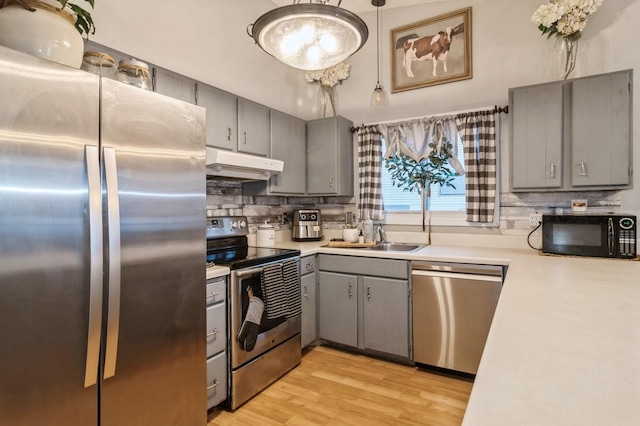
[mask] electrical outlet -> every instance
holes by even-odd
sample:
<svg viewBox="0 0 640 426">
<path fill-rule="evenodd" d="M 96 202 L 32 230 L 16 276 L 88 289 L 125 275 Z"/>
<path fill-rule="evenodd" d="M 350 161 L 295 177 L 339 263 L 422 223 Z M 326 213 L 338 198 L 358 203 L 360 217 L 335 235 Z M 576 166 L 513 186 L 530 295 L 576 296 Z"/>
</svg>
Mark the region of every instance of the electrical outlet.
<svg viewBox="0 0 640 426">
<path fill-rule="evenodd" d="M 529 223 L 531 227 L 535 227 L 539 225 L 542 221 L 542 214 L 538 212 L 533 212 L 529 214 Z"/>
</svg>

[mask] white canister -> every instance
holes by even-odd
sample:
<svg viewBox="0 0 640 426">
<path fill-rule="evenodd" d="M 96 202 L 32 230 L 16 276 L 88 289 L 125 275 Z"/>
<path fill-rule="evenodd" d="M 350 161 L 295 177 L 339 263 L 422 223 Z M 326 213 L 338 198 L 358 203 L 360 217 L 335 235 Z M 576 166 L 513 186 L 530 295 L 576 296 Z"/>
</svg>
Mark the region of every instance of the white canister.
<svg viewBox="0 0 640 426">
<path fill-rule="evenodd" d="M 275 245 L 275 231 L 273 226 L 265 222 L 265 224 L 258 225 L 257 236 L 257 247 L 264 247 L 271 246 Z"/>
</svg>

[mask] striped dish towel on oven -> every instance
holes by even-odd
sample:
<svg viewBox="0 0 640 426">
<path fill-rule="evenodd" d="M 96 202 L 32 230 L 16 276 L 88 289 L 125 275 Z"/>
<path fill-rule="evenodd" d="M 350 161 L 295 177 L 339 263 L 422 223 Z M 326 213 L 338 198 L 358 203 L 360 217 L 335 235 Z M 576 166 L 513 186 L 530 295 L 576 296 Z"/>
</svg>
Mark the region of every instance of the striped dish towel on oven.
<svg viewBox="0 0 640 426">
<path fill-rule="evenodd" d="M 302 311 L 301 298 L 301 292 L 299 276 L 298 263 L 296 260 L 290 260 L 283 262 L 282 270 L 288 305 L 288 311 L 287 318 L 294 317 L 300 315 Z"/>
<path fill-rule="evenodd" d="M 282 266 L 279 262 L 275 264 L 266 265 L 261 274 L 261 284 L 267 318 L 273 319 L 287 315 L 289 311 L 287 301 L 287 294 L 283 279 Z"/>
</svg>

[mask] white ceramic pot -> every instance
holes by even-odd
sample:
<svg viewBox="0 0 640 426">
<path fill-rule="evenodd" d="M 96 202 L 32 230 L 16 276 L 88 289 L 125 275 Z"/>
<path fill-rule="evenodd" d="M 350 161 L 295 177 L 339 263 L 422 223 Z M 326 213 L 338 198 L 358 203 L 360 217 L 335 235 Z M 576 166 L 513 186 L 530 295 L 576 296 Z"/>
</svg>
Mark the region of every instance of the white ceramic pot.
<svg viewBox="0 0 640 426">
<path fill-rule="evenodd" d="M 346 242 L 356 243 L 358 242 L 359 230 L 357 229 L 343 229 L 342 232 L 343 240 Z"/>
<path fill-rule="evenodd" d="M 265 223 L 266 224 L 259 225 L 257 232 L 257 247 L 264 247 L 273 246 L 275 243 L 275 231 L 273 226 Z"/>
<path fill-rule="evenodd" d="M 14 4 L 0 8 L 0 45 L 78 69 L 80 68 L 83 59 L 84 43 L 81 35 L 71 22 L 56 13 L 41 9 L 37 9 L 33 12 L 26 10 L 21 5 Z M 59 8 L 60 3 L 53 0 L 40 0 Z"/>
</svg>

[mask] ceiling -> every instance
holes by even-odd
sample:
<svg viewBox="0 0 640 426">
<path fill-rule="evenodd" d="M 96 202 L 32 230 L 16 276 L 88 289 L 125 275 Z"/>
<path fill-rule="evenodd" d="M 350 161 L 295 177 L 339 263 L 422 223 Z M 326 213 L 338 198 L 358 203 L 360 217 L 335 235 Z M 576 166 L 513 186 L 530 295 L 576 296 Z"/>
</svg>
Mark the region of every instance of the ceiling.
<svg viewBox="0 0 640 426">
<path fill-rule="evenodd" d="M 340 7 L 355 13 L 364 12 L 375 11 L 375 7 L 371 4 L 371 0 L 343 0 Z M 442 0 L 388 0 L 383 8 L 403 7 L 418 4 L 437 2 Z M 293 4 L 293 0 L 271 0 L 278 6 L 284 6 Z M 338 5 L 339 0 L 329 0 L 328 4 L 336 6 Z M 308 0 L 300 0 L 300 3 L 306 3 Z"/>
</svg>

